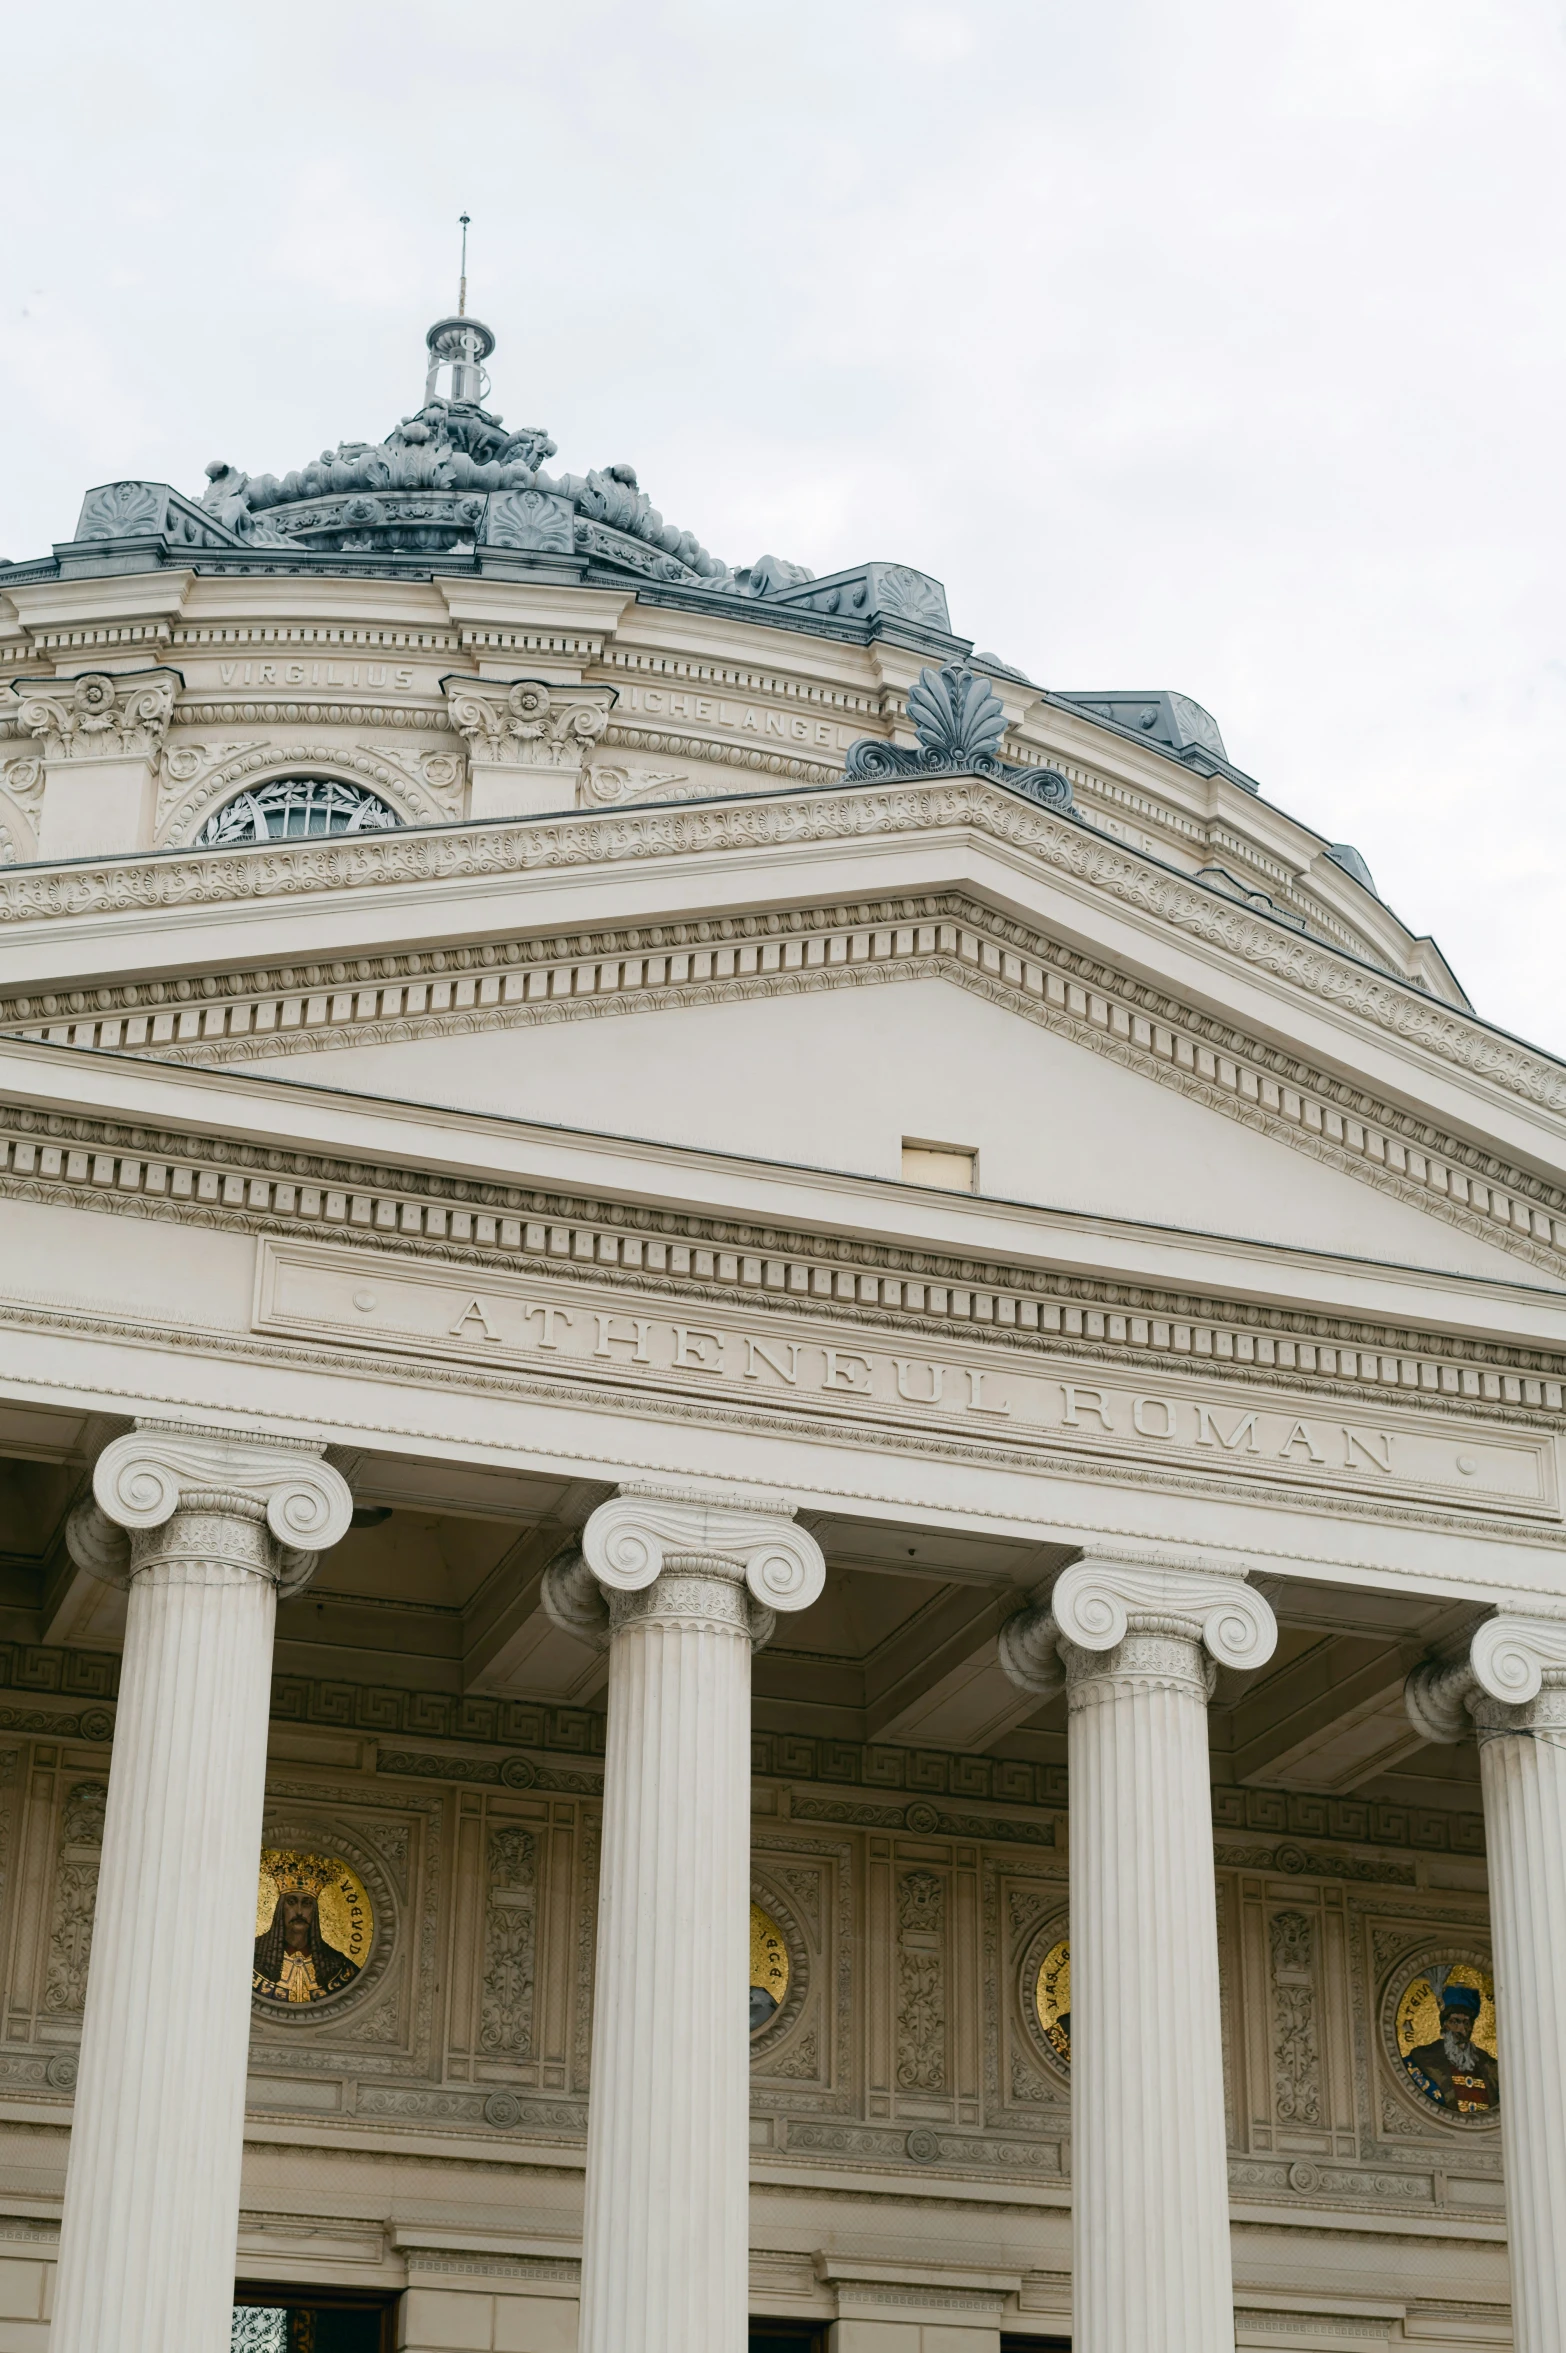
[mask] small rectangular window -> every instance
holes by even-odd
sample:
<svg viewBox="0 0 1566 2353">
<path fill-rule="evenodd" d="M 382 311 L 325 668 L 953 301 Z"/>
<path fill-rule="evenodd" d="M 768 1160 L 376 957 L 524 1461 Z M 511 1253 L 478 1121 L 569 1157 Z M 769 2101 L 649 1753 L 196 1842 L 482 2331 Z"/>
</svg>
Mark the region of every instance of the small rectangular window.
<svg viewBox="0 0 1566 2353">
<path fill-rule="evenodd" d="M 929 1187 L 972 1193 L 978 1191 L 977 1150 L 905 1138 L 902 1143 L 902 1181 Z"/>
</svg>

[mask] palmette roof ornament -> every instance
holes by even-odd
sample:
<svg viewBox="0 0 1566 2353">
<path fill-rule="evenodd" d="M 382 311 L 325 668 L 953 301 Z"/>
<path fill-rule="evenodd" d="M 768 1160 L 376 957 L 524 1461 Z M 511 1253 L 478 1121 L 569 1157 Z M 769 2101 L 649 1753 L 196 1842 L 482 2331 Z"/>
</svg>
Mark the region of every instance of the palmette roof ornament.
<svg viewBox="0 0 1566 2353">
<path fill-rule="evenodd" d="M 1007 762 L 998 757 L 1007 724 L 1004 708 L 988 679 L 960 664 L 952 662 L 939 669 L 922 668 L 905 705 L 918 739 L 918 749 L 897 746 L 876 738 L 861 738 L 850 747 L 845 759 L 844 781 L 978 774 L 1002 782 L 1058 813 L 1078 817 L 1069 780 L 1057 770 Z"/>
</svg>

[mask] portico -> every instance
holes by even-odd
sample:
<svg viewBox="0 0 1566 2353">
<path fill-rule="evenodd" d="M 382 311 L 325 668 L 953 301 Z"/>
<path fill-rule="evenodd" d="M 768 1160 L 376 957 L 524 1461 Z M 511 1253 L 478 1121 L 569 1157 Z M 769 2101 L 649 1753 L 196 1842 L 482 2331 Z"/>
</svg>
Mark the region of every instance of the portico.
<svg viewBox="0 0 1566 2353">
<path fill-rule="evenodd" d="M 1361 860 L 1264 802 L 1188 697 L 1055 693 L 954 636 L 940 584 L 880 562 L 825 581 L 771 557 L 736 572 L 667 524 L 625 470 L 550 477 L 553 443 L 443 394 L 387 438 L 281 480 L 221 467 L 201 499 L 136 481 L 101 487 L 54 559 L 6 568 L 0 753 L 0 1437 L 0 2340 L 27 2353 L 288 2353 L 292 2314 L 426 2353 L 738 2353 L 749 2326 L 792 2353 L 1176 2353 L 1447 2344 L 1557 2353 L 1566 2222 L 1559 1709 L 1566 1664 L 1566 1071 L 1481 1022 L 1438 953 L 1379 900 Z"/>
</svg>

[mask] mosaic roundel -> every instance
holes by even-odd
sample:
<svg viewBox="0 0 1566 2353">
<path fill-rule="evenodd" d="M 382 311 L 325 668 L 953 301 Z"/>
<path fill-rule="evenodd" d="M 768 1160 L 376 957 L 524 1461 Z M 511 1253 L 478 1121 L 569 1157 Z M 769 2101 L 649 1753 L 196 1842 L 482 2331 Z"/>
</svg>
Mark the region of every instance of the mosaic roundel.
<svg viewBox="0 0 1566 2353">
<path fill-rule="evenodd" d="M 346 1991 L 358 1979 L 371 1953 L 375 1932 L 374 1910 L 361 1877 L 343 1858 L 295 1849 L 271 1847 L 263 1850 L 259 1873 L 253 1972 L 254 1999 L 296 2013 L 298 2006 L 320 2003 Z"/>
<path fill-rule="evenodd" d="M 1047 2042 L 1062 2064 L 1069 2067 L 1071 2055 L 1070 2044 L 1071 2009 L 1069 1940 L 1062 1938 L 1049 1947 L 1040 1962 L 1033 1990 L 1033 1998 L 1039 2026 Z"/>
<path fill-rule="evenodd" d="M 787 1995 L 791 1971 L 787 1943 L 775 1919 L 753 1902 L 750 1909 L 751 1949 L 750 1972 L 750 2032 L 757 2033 L 777 2015 Z"/>
<path fill-rule="evenodd" d="M 1481 2121 L 1498 2113 L 1501 2101 L 1493 1980 L 1488 1970 L 1476 1962 L 1456 1960 L 1442 1963 L 1420 1962 L 1395 1994 L 1391 2022 L 1398 2063 L 1408 2084 L 1423 2104 L 1441 2114 L 1466 2121 Z"/>
</svg>

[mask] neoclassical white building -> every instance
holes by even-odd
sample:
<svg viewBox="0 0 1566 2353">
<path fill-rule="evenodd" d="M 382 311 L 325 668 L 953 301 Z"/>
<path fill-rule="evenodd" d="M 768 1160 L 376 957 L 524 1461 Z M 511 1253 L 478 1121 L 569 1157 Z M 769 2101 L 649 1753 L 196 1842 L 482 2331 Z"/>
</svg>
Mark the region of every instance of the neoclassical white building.
<svg viewBox="0 0 1566 2353">
<path fill-rule="evenodd" d="M 0 1687 L 0 2353 L 740 2353 L 1022 2353 L 1566 2346 L 1566 1563 L 1560 1494 L 1566 1335 L 1566 1066 L 1488 1026 L 1352 852 L 1271 806 L 1181 694 L 1053 690 L 955 634 L 940 585 L 907 565 L 728 567 L 654 510 L 629 467 L 551 474 L 554 443 L 486 408 L 490 330 L 462 316 L 431 329 L 424 404 L 380 444 L 346 443 L 280 480 L 215 463 L 199 496 L 132 479 L 89 490 L 73 539 L 0 575 L 0 1478 L 6 1498 Z"/>
</svg>

